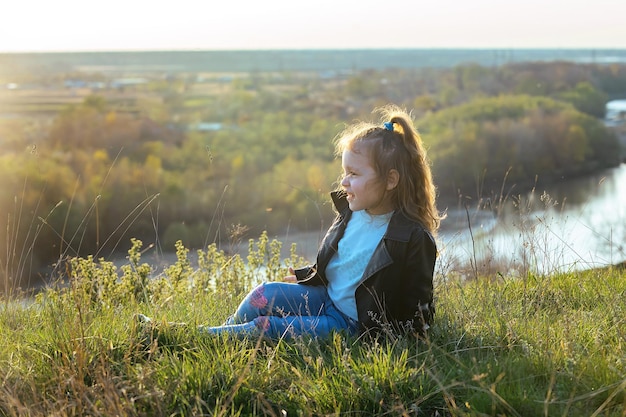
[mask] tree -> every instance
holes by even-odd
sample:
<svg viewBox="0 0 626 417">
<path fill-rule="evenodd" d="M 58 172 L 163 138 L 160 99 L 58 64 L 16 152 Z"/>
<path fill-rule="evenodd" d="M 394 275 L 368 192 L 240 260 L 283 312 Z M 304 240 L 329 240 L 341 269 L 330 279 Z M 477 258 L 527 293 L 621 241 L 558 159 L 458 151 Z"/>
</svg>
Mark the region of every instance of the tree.
<svg viewBox="0 0 626 417">
<path fill-rule="evenodd" d="M 591 83 L 585 81 L 577 84 L 573 89 L 558 93 L 555 97 L 559 99 L 570 103 L 579 111 L 598 118 L 603 118 L 605 113 L 605 105 L 608 100 L 608 95 L 594 87 Z"/>
</svg>

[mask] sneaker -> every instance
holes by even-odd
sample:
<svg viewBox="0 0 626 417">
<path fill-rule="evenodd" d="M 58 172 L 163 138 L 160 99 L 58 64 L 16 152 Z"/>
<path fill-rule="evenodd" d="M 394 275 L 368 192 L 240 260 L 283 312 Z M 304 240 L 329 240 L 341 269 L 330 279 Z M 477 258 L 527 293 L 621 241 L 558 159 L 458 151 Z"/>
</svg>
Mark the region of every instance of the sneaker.
<svg viewBox="0 0 626 417">
<path fill-rule="evenodd" d="M 144 314 L 139 313 L 135 315 L 135 319 L 138 324 L 147 324 L 152 323 L 152 319 Z"/>
<path fill-rule="evenodd" d="M 157 336 L 158 331 L 156 328 L 155 324 L 151 318 L 145 315 L 141 314 L 135 314 L 134 319 L 138 345 L 144 350 L 150 350 Z"/>
</svg>

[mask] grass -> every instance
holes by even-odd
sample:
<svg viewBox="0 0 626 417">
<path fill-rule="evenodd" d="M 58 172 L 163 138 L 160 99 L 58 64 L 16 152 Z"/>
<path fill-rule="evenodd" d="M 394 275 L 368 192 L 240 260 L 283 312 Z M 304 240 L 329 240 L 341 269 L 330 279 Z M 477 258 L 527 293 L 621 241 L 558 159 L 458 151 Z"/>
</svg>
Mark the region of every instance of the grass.
<svg viewBox="0 0 626 417">
<path fill-rule="evenodd" d="M 326 341 L 301 338 L 290 341 L 242 340 L 200 335 L 193 324 L 220 324 L 258 279 L 279 279 L 289 266 L 303 262 L 294 255 L 280 263 L 280 243 L 263 236 L 251 242 L 248 259 L 227 255 L 212 245 L 199 253 L 199 268 L 190 268 L 186 249 L 178 244 L 178 261 L 160 276 L 150 280 L 150 266 L 140 261 L 141 242 L 133 241 L 128 264 L 119 270 L 106 260 L 72 259 L 66 286 L 47 289 L 28 302 L 14 298 L 3 301 L 0 313 L 0 415 L 13 416 L 137 415 L 209 415 L 213 416 L 286 415 L 529 416 L 622 416 L 626 414 L 626 324 L 626 274 L 623 269 L 611 268 L 576 272 L 460 280 L 447 276 L 438 276 L 436 321 L 428 340 L 392 337 L 375 345 L 338 334 Z M 132 318 L 139 311 L 162 321 L 187 321 L 190 329 L 165 328 L 149 346 L 142 343 L 142 334 Z"/>
</svg>

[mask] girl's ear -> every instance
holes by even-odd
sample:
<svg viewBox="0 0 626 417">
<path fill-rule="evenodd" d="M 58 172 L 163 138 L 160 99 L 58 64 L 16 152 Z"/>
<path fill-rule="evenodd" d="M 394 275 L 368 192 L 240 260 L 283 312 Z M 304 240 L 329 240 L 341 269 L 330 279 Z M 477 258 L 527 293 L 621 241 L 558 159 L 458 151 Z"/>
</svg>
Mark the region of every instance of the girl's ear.
<svg viewBox="0 0 626 417">
<path fill-rule="evenodd" d="M 399 182 L 399 174 L 397 170 L 393 169 L 391 169 L 388 173 L 387 177 L 387 181 L 386 190 L 390 191 L 396 188 Z"/>
</svg>

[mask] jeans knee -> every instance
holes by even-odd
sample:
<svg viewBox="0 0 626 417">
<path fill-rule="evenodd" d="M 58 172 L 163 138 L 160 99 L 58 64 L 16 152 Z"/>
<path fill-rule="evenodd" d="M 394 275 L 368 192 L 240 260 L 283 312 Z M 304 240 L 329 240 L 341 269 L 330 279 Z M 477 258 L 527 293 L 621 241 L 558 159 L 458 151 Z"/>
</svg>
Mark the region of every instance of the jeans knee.
<svg viewBox="0 0 626 417">
<path fill-rule="evenodd" d="M 271 323 L 270 322 L 270 317 L 266 316 L 259 316 L 254 319 L 253 322 L 256 327 L 262 331 L 268 331 L 270 328 Z"/>
<path fill-rule="evenodd" d="M 265 294 L 266 286 L 265 284 L 261 284 L 252 290 L 249 297 L 249 304 L 253 307 L 258 309 L 262 309 L 266 307 L 269 301 Z"/>
<path fill-rule="evenodd" d="M 294 284 L 290 284 L 282 282 L 264 282 L 253 289 L 249 297 L 249 304 L 258 309 L 263 309 L 267 307 L 269 303 L 274 303 L 275 299 L 283 300 L 287 297 L 290 300 L 292 293 L 289 291 Z"/>
</svg>

